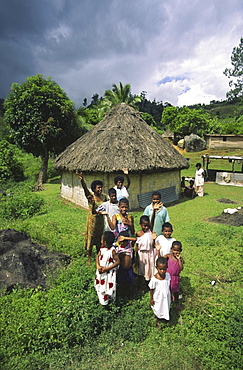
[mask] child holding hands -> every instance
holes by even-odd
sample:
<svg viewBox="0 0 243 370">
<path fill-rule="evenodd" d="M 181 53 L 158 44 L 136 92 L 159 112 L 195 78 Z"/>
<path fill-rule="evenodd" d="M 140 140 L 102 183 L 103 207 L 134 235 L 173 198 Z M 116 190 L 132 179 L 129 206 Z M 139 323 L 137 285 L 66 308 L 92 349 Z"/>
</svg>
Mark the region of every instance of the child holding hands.
<svg viewBox="0 0 243 370">
<path fill-rule="evenodd" d="M 180 277 L 180 273 L 183 269 L 184 261 L 182 257 L 180 255 L 182 251 L 182 245 L 180 241 L 173 241 L 171 248 L 171 253 L 168 254 L 164 256 L 164 257 L 168 259 L 168 267 L 167 271 L 170 275 L 171 276 L 171 280 L 170 284 L 171 290 L 177 301 L 178 299 L 179 293 Z"/>
<path fill-rule="evenodd" d="M 167 271 L 168 263 L 167 259 L 163 257 L 159 257 L 156 262 L 156 266 L 157 272 L 152 278 L 149 283 L 150 293 L 150 299 L 151 307 L 157 319 L 156 325 L 159 329 L 162 318 L 163 319 L 168 321 L 170 317 L 169 314 L 171 301 L 171 297 L 173 301 L 175 296 L 171 293 L 170 284 L 170 275 Z"/>
<path fill-rule="evenodd" d="M 94 285 L 101 305 L 107 305 L 110 301 L 114 301 L 116 297 L 116 267 L 120 264 L 120 260 L 118 254 L 117 254 L 113 245 L 114 241 L 114 234 L 109 231 L 105 231 L 102 237 L 102 245 L 96 257 L 96 268 L 97 266 L 95 281 Z"/>
</svg>

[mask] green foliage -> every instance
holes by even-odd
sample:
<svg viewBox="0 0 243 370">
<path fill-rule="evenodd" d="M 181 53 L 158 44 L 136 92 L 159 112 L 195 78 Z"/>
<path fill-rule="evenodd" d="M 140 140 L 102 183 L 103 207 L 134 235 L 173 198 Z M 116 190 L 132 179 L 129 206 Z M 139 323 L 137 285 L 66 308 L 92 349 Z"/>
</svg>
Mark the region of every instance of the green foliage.
<svg viewBox="0 0 243 370">
<path fill-rule="evenodd" d="M 134 95 L 131 94 L 131 85 L 127 84 L 123 86 L 121 82 L 120 81 L 119 85 L 113 84 L 111 90 L 106 90 L 104 96 L 105 94 L 105 101 L 106 99 L 109 103 L 110 101 L 110 107 L 123 102 L 126 103 L 130 105 L 134 105 L 142 99 L 138 96 Z"/>
<path fill-rule="evenodd" d="M 9 135 L 9 125 L 4 121 L 3 117 L 0 116 L 0 141 L 3 140 L 7 139 Z"/>
<path fill-rule="evenodd" d="M 144 121 L 149 125 L 152 126 L 156 126 L 156 123 L 153 117 L 151 117 L 153 116 L 147 113 L 141 113 L 141 116 Z"/>
<path fill-rule="evenodd" d="M 75 119 L 74 110 L 74 103 L 69 100 L 65 93 L 57 84 L 49 78 L 45 79 L 42 75 L 38 75 L 27 78 L 21 85 L 15 83 L 12 84 L 10 92 L 5 101 L 5 120 L 10 126 L 12 139 L 22 148 L 28 152 L 32 153 L 36 156 L 42 155 L 45 151 L 57 154 L 76 138 L 77 138 L 79 133 Z"/>
<path fill-rule="evenodd" d="M 24 191 L 21 193 L 10 193 L 10 195 L 4 196 L 1 200 L 0 217 L 7 220 L 16 219 L 26 219 L 30 217 L 39 212 L 44 204 L 44 199 L 40 197 L 35 194 L 28 192 Z"/>
<path fill-rule="evenodd" d="M 223 133 L 228 134 L 243 134 L 243 115 L 237 119 L 233 121 L 228 121 L 228 119 L 224 125 Z"/>
<path fill-rule="evenodd" d="M 226 68 L 224 72 L 225 75 L 229 78 L 230 78 L 229 85 L 231 89 L 227 94 L 228 99 L 233 99 L 237 97 L 242 97 L 243 95 L 243 37 L 241 37 L 240 42 L 238 47 L 234 47 L 232 52 L 231 59 L 231 63 L 233 67 L 234 68 Z"/>
<path fill-rule="evenodd" d="M 42 160 L 42 168 L 40 172 L 45 182 L 48 161 L 50 153 L 55 154 L 59 153 L 80 136 L 80 130 L 75 118 L 74 107 L 74 103 L 69 99 L 64 91 L 50 78 L 45 79 L 41 74 L 35 76 L 29 77 L 20 85 L 14 82 L 11 87 L 11 91 L 8 95 L 5 101 L 5 113 L 4 115 L 6 123 L 10 126 L 10 137 L 20 148 L 36 156 L 41 156 Z M 42 177 L 40 177 L 40 183 L 42 183 Z"/>
<path fill-rule="evenodd" d="M 205 112 L 201 109 L 191 109 L 187 107 L 178 108 L 172 107 L 168 107 L 163 110 L 161 122 L 163 127 L 169 128 L 170 130 L 174 132 L 177 137 L 183 137 L 187 135 L 193 134 L 197 134 L 202 137 L 203 135 L 211 133 L 215 133 L 220 131 L 220 126 L 218 123 L 217 118 L 212 119 L 209 114 Z"/>
<path fill-rule="evenodd" d="M 138 108 L 140 112 L 147 113 L 151 115 L 156 123 L 153 125 L 161 128 L 161 117 L 164 107 L 163 103 L 162 102 L 158 102 L 154 99 L 153 101 L 148 100 L 146 97 L 146 91 L 143 91 L 140 95 L 140 102 L 137 102 L 136 105 Z"/>
<path fill-rule="evenodd" d="M 0 184 L 6 182 L 6 181 L 11 179 L 18 182 L 18 181 L 22 181 L 24 178 L 23 167 L 22 163 L 18 160 L 18 157 L 19 149 L 15 146 L 4 140 L 0 142 Z"/>
</svg>

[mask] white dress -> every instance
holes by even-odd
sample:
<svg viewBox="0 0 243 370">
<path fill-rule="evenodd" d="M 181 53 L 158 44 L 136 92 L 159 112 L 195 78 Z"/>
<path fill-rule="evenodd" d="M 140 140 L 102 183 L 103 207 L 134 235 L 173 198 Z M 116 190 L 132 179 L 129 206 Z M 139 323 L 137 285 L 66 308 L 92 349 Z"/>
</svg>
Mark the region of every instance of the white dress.
<svg viewBox="0 0 243 370">
<path fill-rule="evenodd" d="M 150 305 L 154 313 L 157 318 L 162 319 L 168 320 L 170 319 L 169 314 L 171 301 L 170 284 L 170 274 L 166 272 L 165 278 L 164 280 L 160 280 L 156 278 L 153 276 L 148 284 L 149 288 L 154 290 L 153 298 L 155 303 L 154 302 L 154 306 Z"/>
<path fill-rule="evenodd" d="M 167 254 L 171 253 L 171 248 L 173 241 L 177 240 L 174 238 L 167 238 L 163 235 L 160 235 L 156 238 L 155 242 L 155 246 L 157 244 L 159 244 L 160 248 L 160 256 L 162 257 Z"/>
<path fill-rule="evenodd" d="M 100 274 L 98 270 L 96 270 L 96 274 L 94 284 L 99 300 L 100 304 L 107 305 L 110 301 L 114 301 L 116 297 L 116 267 L 106 272 Z M 100 247 L 99 263 L 101 267 L 108 267 L 114 263 L 113 252 L 116 249 L 113 247 L 110 248 Z"/>
</svg>

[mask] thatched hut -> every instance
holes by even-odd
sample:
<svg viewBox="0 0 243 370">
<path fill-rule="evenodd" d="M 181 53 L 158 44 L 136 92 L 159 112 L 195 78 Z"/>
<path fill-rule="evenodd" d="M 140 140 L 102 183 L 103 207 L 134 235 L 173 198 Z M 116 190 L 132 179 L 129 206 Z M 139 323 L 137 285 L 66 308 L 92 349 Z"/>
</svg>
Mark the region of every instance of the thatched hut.
<svg viewBox="0 0 243 370">
<path fill-rule="evenodd" d="M 130 207 L 133 209 L 140 207 L 144 207 L 151 199 L 151 191 L 162 189 L 173 189 L 174 194 L 177 198 L 180 192 L 180 170 L 189 167 L 188 161 L 175 149 L 142 119 L 139 112 L 124 103 L 122 103 L 113 107 L 104 119 L 83 136 L 65 149 L 55 160 L 55 167 L 62 171 L 61 194 L 64 198 L 86 208 L 87 202 L 82 188 L 75 172 L 78 168 L 84 173 L 84 177 L 88 187 L 94 179 L 101 179 L 104 183 L 104 192 L 114 185 L 114 177 L 118 174 L 122 174 L 122 168 L 128 168 L 131 181 L 129 189 L 129 195 Z M 167 199 L 163 199 L 162 193 L 162 200 L 166 203 Z"/>
</svg>

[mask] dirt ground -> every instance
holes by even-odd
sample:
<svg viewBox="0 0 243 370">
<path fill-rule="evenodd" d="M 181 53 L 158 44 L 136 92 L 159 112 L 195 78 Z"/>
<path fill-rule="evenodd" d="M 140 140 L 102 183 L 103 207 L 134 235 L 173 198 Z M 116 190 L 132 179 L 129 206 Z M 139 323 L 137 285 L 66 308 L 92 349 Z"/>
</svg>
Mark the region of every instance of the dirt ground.
<svg viewBox="0 0 243 370">
<path fill-rule="evenodd" d="M 222 212 L 222 214 L 218 216 L 209 218 L 208 219 L 209 222 L 212 222 L 224 224 L 235 226 L 243 226 L 243 207 L 236 212 L 232 214 Z M 229 199 L 223 198 L 216 201 L 227 204 L 236 204 L 235 202 Z M 228 208 L 234 208 L 233 206 L 231 207 L 225 207 Z"/>
</svg>

